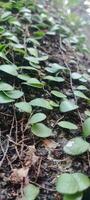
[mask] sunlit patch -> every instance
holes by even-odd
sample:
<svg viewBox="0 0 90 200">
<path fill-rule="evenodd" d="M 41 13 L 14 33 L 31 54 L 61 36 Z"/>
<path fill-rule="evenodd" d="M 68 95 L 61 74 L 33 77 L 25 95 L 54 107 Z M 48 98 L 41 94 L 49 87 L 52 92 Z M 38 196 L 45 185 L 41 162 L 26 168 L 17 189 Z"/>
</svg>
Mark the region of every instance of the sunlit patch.
<svg viewBox="0 0 90 200">
<path fill-rule="evenodd" d="M 69 141 L 71 142 L 68 142 L 66 146 L 68 147 L 72 147 L 74 143 L 74 141 Z"/>
<path fill-rule="evenodd" d="M 90 6 L 90 1 L 87 0 L 83 3 L 86 5 Z"/>
</svg>

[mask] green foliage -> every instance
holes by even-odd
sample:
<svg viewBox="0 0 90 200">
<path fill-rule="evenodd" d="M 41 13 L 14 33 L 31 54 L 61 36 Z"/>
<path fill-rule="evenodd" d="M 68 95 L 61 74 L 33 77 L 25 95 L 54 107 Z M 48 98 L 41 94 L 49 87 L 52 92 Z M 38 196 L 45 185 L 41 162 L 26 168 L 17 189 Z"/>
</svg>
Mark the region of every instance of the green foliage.
<svg viewBox="0 0 90 200">
<path fill-rule="evenodd" d="M 66 194 L 70 195 L 75 194 L 79 192 L 82 192 L 89 187 L 90 187 L 90 182 L 89 178 L 85 175 L 81 173 L 76 173 L 70 174 L 66 173 L 61 175 L 57 178 L 56 186 L 56 190 L 59 192 L 68 195 Z"/>
<path fill-rule="evenodd" d="M 61 121 L 57 124 L 61 127 L 66 129 L 75 130 L 79 128 L 74 124 L 70 122 L 66 121 Z"/>
<path fill-rule="evenodd" d="M 35 186 L 32 184 L 28 184 L 28 185 L 24 187 L 24 194 L 22 199 L 25 200 L 35 200 L 39 193 L 39 188 Z"/>
<path fill-rule="evenodd" d="M 52 135 L 52 130 L 45 125 L 41 123 L 36 123 L 38 124 L 33 124 L 31 129 L 33 133 L 34 134 L 39 137 L 44 138 L 48 137 Z"/>
<path fill-rule="evenodd" d="M 77 109 L 79 107 L 70 101 L 66 99 L 67 100 L 62 101 L 60 105 L 60 111 L 64 113 L 65 112 L 69 112 Z"/>
<path fill-rule="evenodd" d="M 64 147 L 64 152 L 70 155 L 76 156 L 74 155 L 80 155 L 89 150 L 90 146 L 89 143 L 84 140 L 80 137 L 76 137 L 72 139 L 68 141 L 68 142 Z"/>
<path fill-rule="evenodd" d="M 33 115 L 28 121 L 28 126 L 30 124 L 34 124 L 42 121 L 46 119 L 46 115 L 42 113 L 37 113 Z"/>
<path fill-rule="evenodd" d="M 86 119 L 83 124 L 83 136 L 86 137 L 90 136 L 90 117 Z"/>
</svg>

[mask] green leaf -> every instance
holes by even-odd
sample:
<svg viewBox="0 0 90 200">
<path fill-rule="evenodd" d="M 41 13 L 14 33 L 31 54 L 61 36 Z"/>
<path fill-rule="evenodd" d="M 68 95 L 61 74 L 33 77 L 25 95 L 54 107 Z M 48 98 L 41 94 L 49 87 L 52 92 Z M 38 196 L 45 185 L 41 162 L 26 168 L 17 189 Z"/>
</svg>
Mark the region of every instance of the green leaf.
<svg viewBox="0 0 90 200">
<path fill-rule="evenodd" d="M 74 173 L 73 175 L 77 182 L 78 186 L 78 192 L 81 192 L 85 190 L 89 187 L 90 187 L 90 179 L 85 175 L 81 173 Z"/>
<path fill-rule="evenodd" d="M 90 117 L 90 111 L 88 110 L 86 110 L 85 112 L 85 116 L 86 115 Z"/>
<path fill-rule="evenodd" d="M 64 79 L 61 77 L 48 76 L 50 75 L 46 76 L 43 78 L 43 79 L 51 81 L 60 82 L 64 82 Z"/>
<path fill-rule="evenodd" d="M 38 124 L 33 124 L 31 129 L 34 135 L 38 136 L 39 137 L 45 138 L 51 136 L 52 134 L 52 130 L 43 124 L 41 123 L 36 123 Z"/>
<path fill-rule="evenodd" d="M 28 121 L 28 124 L 34 124 L 42 121 L 46 119 L 46 115 L 43 113 L 38 113 L 34 114 Z"/>
<path fill-rule="evenodd" d="M 44 56 L 38 57 L 39 62 L 40 61 L 44 61 L 48 60 L 48 55 L 46 55 Z"/>
<path fill-rule="evenodd" d="M 38 58 L 32 56 L 28 56 L 24 58 L 32 63 L 39 64 L 39 62 Z"/>
<path fill-rule="evenodd" d="M 29 103 L 25 102 L 17 102 L 19 103 L 15 103 L 15 105 L 19 110 L 21 112 L 31 113 L 32 109 Z"/>
<path fill-rule="evenodd" d="M 8 64 L 10 65 L 6 64 L 4 65 L 0 65 L 0 71 L 2 71 L 11 75 L 15 76 L 19 75 L 17 73 L 17 67 L 14 65 L 12 65 Z"/>
<path fill-rule="evenodd" d="M 36 48 L 28 48 L 28 52 L 33 56 L 38 57 L 38 52 Z"/>
<path fill-rule="evenodd" d="M 67 98 L 65 97 L 67 96 L 62 93 L 58 91 L 54 90 L 52 90 L 51 93 L 52 94 L 57 97 L 60 98 Z"/>
<path fill-rule="evenodd" d="M 14 89 L 15 88 L 10 85 L 10 84 L 0 81 L 0 91 L 9 91 Z"/>
<path fill-rule="evenodd" d="M 90 145 L 89 144 L 89 143 L 84 140 L 80 137 L 76 137 L 68 141 L 66 145 L 65 145 L 63 149 L 66 154 L 67 152 L 67 154 L 75 156 L 76 155 L 80 155 L 86 152 L 87 151 L 88 151 Z"/>
<path fill-rule="evenodd" d="M 10 62 L 3 52 L 0 52 L 0 57 L 2 58 L 10 63 Z"/>
<path fill-rule="evenodd" d="M 64 196 L 63 200 L 82 200 L 83 196 L 83 193 L 77 193 L 73 195 L 64 195 Z"/>
<path fill-rule="evenodd" d="M 51 63 L 50 67 L 46 67 L 45 70 L 51 73 L 56 73 L 62 70 L 67 69 L 65 67 L 60 65 L 56 63 L 52 64 Z"/>
<path fill-rule="evenodd" d="M 81 173 L 73 173 L 71 174 L 65 173 L 61 175 L 57 178 L 56 186 L 56 190 L 59 192 L 67 195 L 67 194 L 71 195 L 69 194 L 73 194 L 84 191 L 86 189 L 89 187 L 90 187 L 90 182 L 89 178 L 85 175 Z"/>
<path fill-rule="evenodd" d="M 63 112 L 67 112 L 72 111 L 78 108 L 78 106 L 73 103 L 69 100 L 65 100 L 61 102 L 60 107 L 60 111 Z"/>
<path fill-rule="evenodd" d="M 9 98 L 16 99 L 17 99 L 23 96 L 24 93 L 22 91 L 18 90 L 14 90 L 10 91 L 4 92 L 6 96 L 7 95 Z"/>
<path fill-rule="evenodd" d="M 85 99 L 89 99 L 88 98 L 83 92 L 79 91 L 74 91 L 74 95 L 81 98 Z"/>
<path fill-rule="evenodd" d="M 31 77 L 29 75 L 25 74 L 18 74 L 18 78 L 24 81 L 29 81 Z"/>
<path fill-rule="evenodd" d="M 75 89 L 80 90 L 84 91 L 82 90 L 88 90 L 87 87 L 83 86 L 85 85 L 80 85 Z"/>
<path fill-rule="evenodd" d="M 39 188 L 35 186 L 32 184 L 28 184 L 28 185 L 24 187 L 24 194 L 22 200 L 35 200 L 39 193 Z"/>
<path fill-rule="evenodd" d="M 51 105 L 50 106 L 50 102 L 42 98 L 37 98 L 35 99 L 31 101 L 30 100 L 30 105 L 44 108 L 52 110 L 53 109 Z"/>
<path fill-rule="evenodd" d="M 51 100 L 50 101 L 50 105 L 53 107 L 60 107 L 58 106 L 60 105 L 55 102 Z"/>
<path fill-rule="evenodd" d="M 74 194 L 78 192 L 78 187 L 77 183 L 72 174 L 70 174 L 66 173 L 61 175 L 57 178 L 56 187 L 57 192 L 64 194 Z"/>
<path fill-rule="evenodd" d="M 83 136 L 86 137 L 90 136 L 90 117 L 88 118 L 84 121 L 83 125 L 82 129 L 83 127 Z"/>
<path fill-rule="evenodd" d="M 68 121 L 61 121 L 57 124 L 61 127 L 66 129 L 75 130 L 79 128 L 74 124 Z"/>
<path fill-rule="evenodd" d="M 3 92 L 0 92 L 0 104 L 9 103 L 13 102 L 14 100 L 5 95 Z"/>
<path fill-rule="evenodd" d="M 35 78 L 32 78 L 28 79 L 28 81 L 23 83 L 23 84 L 27 84 L 26 85 L 38 88 L 43 88 L 44 87 L 44 83 L 39 81 L 39 80 Z"/>
<path fill-rule="evenodd" d="M 76 72 L 73 72 L 71 76 L 73 80 L 74 79 L 79 79 L 83 76 L 82 75 Z"/>
</svg>

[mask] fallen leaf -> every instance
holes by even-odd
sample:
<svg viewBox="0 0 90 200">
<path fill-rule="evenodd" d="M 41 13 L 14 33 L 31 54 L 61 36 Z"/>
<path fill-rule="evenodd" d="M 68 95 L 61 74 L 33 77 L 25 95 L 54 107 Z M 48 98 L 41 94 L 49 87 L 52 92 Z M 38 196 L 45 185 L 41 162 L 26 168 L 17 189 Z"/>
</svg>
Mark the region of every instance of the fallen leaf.
<svg viewBox="0 0 90 200">
<path fill-rule="evenodd" d="M 51 149 L 55 149 L 58 145 L 54 140 L 50 139 L 46 139 L 43 141 L 43 146 L 44 144 L 45 148 Z"/>
<path fill-rule="evenodd" d="M 17 168 L 13 169 L 13 173 L 12 171 L 10 178 L 10 181 L 14 183 L 19 183 L 24 181 L 26 181 L 24 180 L 28 178 L 28 174 L 29 168 L 23 167 L 24 168 L 15 169 Z"/>
<path fill-rule="evenodd" d="M 25 167 L 29 167 L 29 169 L 32 165 L 36 165 L 35 164 L 39 159 L 39 157 L 35 155 L 36 151 L 35 146 L 33 145 L 31 146 L 29 146 L 27 151 L 25 155 L 25 158 L 24 163 Z"/>
</svg>

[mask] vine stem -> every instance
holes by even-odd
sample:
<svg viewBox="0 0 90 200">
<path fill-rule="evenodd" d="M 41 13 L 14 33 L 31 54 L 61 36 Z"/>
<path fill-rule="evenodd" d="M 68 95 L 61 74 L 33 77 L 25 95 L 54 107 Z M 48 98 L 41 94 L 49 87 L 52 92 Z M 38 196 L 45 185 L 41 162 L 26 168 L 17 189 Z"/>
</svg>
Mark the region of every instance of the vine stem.
<svg viewBox="0 0 90 200">
<path fill-rule="evenodd" d="M 71 88 L 74 98 L 76 104 L 77 106 L 77 99 L 74 93 L 73 84 L 72 77 L 72 73 L 70 68 L 65 60 L 65 58 L 62 50 L 61 47 L 60 50 L 63 60 L 64 64 L 68 70 L 69 71 L 70 79 L 70 84 Z M 78 108 L 77 110 L 78 114 L 81 124 L 82 126 L 83 124 L 83 120 L 81 116 L 81 114 Z M 61 46 L 62 46 L 61 41 L 61 36 L 60 38 L 60 48 Z"/>
</svg>

